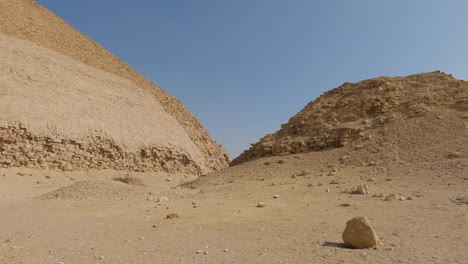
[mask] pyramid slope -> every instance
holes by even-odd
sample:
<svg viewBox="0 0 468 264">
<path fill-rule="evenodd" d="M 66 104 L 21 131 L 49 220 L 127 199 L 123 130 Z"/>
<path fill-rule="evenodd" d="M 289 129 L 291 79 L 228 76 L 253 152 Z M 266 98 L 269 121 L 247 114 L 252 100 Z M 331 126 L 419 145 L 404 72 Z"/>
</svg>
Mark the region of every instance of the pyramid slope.
<svg viewBox="0 0 468 264">
<path fill-rule="evenodd" d="M 198 150 L 202 160 L 203 173 L 213 170 L 218 170 L 227 166 L 228 157 L 224 149 L 212 139 L 204 128 L 192 114 L 176 99 L 146 79 L 112 54 L 84 35 L 79 32 L 55 15 L 32 0 L 0 0 L 0 31 L 4 34 L 28 41 L 66 56 L 86 65 L 127 80 L 132 86 L 137 87 L 147 94 L 149 98 L 155 98 L 157 103 L 164 112 L 173 117 L 183 131 L 178 134 L 186 134 Z M 187 159 L 193 158 L 184 156 L 179 162 L 187 164 Z M 192 148 L 191 144 L 183 144 Z"/>
<path fill-rule="evenodd" d="M 401 77 L 383 77 L 367 80 L 357 83 L 346 83 L 341 86 L 326 93 L 310 103 L 286 124 L 282 125 L 280 130 L 272 134 L 268 134 L 234 160 L 231 164 L 236 164 L 267 156 L 278 156 L 347 146 L 351 143 L 356 144 L 372 134 L 381 133 L 385 134 L 380 143 L 390 138 L 394 134 L 387 132 L 390 128 L 395 131 L 405 131 L 410 128 L 410 123 L 417 119 L 420 124 L 413 124 L 417 138 L 408 138 L 406 142 L 394 137 L 395 142 L 404 147 L 417 142 L 416 148 L 421 147 L 428 142 L 455 141 L 460 138 L 465 150 L 467 149 L 467 131 L 464 124 L 468 107 L 468 82 L 457 80 L 451 76 L 440 72 L 433 72 Z M 447 138 L 447 129 L 441 129 L 442 124 L 435 116 L 445 117 L 455 120 L 457 124 L 450 131 L 452 136 Z M 419 131 L 419 127 L 427 128 Z"/>
</svg>

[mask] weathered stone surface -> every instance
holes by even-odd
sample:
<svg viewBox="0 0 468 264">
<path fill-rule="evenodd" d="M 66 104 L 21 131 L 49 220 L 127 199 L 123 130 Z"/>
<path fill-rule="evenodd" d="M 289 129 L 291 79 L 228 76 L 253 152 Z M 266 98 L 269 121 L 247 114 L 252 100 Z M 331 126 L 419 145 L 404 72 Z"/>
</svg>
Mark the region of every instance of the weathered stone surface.
<svg viewBox="0 0 468 264">
<path fill-rule="evenodd" d="M 468 100 L 468 83 L 460 80 L 455 79 L 451 76 L 438 71 L 436 72 L 417 74 L 404 77 L 381 77 L 367 80 L 356 83 L 345 83 L 339 87 L 323 94 L 315 100 L 311 102 L 285 124 L 281 125 L 281 129 L 260 139 L 258 143 L 252 144 L 251 148 L 245 151 L 232 161 L 232 165 L 267 156 L 274 156 L 324 150 L 323 149 L 344 147 L 358 139 L 364 137 L 366 131 L 381 128 L 393 122 L 398 115 L 405 118 L 420 117 L 426 115 L 429 109 L 438 106 L 451 109 L 465 111 Z M 352 149 L 359 151 L 365 150 L 366 146 L 361 143 L 356 143 Z"/>
<path fill-rule="evenodd" d="M 17 125 L 6 125 L 0 128 L 0 167 L 18 167 L 43 168 L 66 171 L 77 170 L 102 169 L 106 168 L 110 169 L 136 171 L 157 171 L 180 172 L 197 174 L 201 172 L 198 165 L 192 161 L 188 155 L 182 152 L 178 152 L 173 149 L 157 147 L 142 148 L 135 152 L 125 151 L 112 141 L 104 136 L 93 136 L 80 140 L 63 139 L 44 136 L 36 136 L 31 133 L 24 127 Z"/>
<path fill-rule="evenodd" d="M 45 146 L 50 154 L 60 153 L 56 159 L 35 158 L 38 150 L 28 146 L 26 142 L 21 142 L 23 149 L 1 149 L 15 155 L 0 154 L 0 166 L 36 168 L 36 162 L 44 169 L 61 167 L 66 170 L 85 170 L 89 167 L 103 169 L 107 167 L 128 170 L 148 170 L 194 172 L 193 161 L 201 168 L 200 175 L 227 167 L 229 159 L 223 148 L 212 139 L 203 126 L 178 100 L 142 76 L 104 48 L 75 29 L 35 1 L 27 0 L 0 0 L 0 83 L 0 128 L 6 128 L 14 122 L 22 123 L 18 133 L 26 129 L 35 136 L 52 136 L 46 141 L 42 138 L 26 138 L 32 142 L 31 146 Z M 96 130 L 106 137 L 95 141 L 109 147 L 107 140 L 112 139 L 111 148 L 118 146 L 123 149 L 117 150 L 121 155 L 115 157 L 107 155 L 107 150 L 96 156 L 94 151 L 88 156 L 75 155 L 76 145 L 84 145 L 81 151 L 89 152 L 87 138 Z M 0 147 L 15 143 L 16 138 L 0 137 Z M 168 160 L 156 158 L 153 153 L 171 156 Z M 64 146 L 69 139 L 76 139 L 75 146 Z M 150 151 L 150 158 L 137 152 L 141 149 Z M 186 170 L 187 158 L 190 169 Z M 66 152 L 65 158 L 59 157 Z"/>
<path fill-rule="evenodd" d="M 356 217 L 346 222 L 346 227 L 342 235 L 343 241 L 345 244 L 356 248 L 367 248 L 372 247 L 377 245 L 378 239 L 376 234 L 374 230 L 367 219 L 368 218 L 362 217 Z"/>
</svg>

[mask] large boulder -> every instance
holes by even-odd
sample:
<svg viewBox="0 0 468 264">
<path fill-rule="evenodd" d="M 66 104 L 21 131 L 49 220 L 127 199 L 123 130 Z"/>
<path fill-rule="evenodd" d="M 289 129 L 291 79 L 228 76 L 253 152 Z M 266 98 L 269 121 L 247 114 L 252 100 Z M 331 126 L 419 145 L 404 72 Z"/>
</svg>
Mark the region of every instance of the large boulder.
<svg viewBox="0 0 468 264">
<path fill-rule="evenodd" d="M 356 217 L 346 222 L 346 227 L 342 235 L 343 241 L 346 245 L 351 246 L 357 248 L 366 248 L 373 247 L 377 245 L 378 239 L 376 234 L 374 230 L 370 224 L 367 218 L 363 217 Z"/>
</svg>

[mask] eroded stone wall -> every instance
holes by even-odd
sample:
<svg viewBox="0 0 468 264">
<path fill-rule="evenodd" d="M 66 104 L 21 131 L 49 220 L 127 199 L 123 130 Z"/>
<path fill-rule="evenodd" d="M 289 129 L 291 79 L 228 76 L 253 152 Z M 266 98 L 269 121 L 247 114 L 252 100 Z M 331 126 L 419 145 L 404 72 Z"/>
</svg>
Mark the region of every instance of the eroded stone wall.
<svg viewBox="0 0 468 264">
<path fill-rule="evenodd" d="M 0 127 L 0 167 L 21 167 L 51 169 L 67 171 L 78 170 L 101 169 L 109 169 L 146 172 L 147 171 L 155 171 L 178 172 L 197 174 L 201 173 L 199 166 L 194 163 L 187 154 L 170 149 L 166 149 L 154 147 L 140 148 L 138 152 L 131 153 L 123 151 L 121 147 L 97 132 L 93 135 L 87 138 L 78 140 L 47 136 L 39 136 L 31 134 L 26 127 L 22 125 L 2 124 Z"/>
</svg>

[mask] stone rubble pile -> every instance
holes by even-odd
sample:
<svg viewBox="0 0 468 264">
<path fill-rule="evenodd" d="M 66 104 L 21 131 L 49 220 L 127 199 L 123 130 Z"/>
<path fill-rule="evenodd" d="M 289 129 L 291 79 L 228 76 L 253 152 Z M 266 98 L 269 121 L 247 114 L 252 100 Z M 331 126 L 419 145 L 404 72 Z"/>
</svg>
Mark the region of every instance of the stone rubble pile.
<svg viewBox="0 0 468 264">
<path fill-rule="evenodd" d="M 468 107 L 468 82 L 457 80 L 451 76 L 438 72 L 418 74 L 405 77 L 382 77 L 368 80 L 357 83 L 346 83 L 339 87 L 325 93 L 310 103 L 287 123 L 282 125 L 280 130 L 272 134 L 268 134 L 231 162 L 232 166 L 237 164 L 261 157 L 284 155 L 334 148 L 343 147 L 358 138 L 365 136 L 365 132 L 371 129 L 377 129 L 395 120 L 396 115 L 411 118 L 424 115 L 431 107 L 443 107 L 466 111 Z"/>
</svg>

